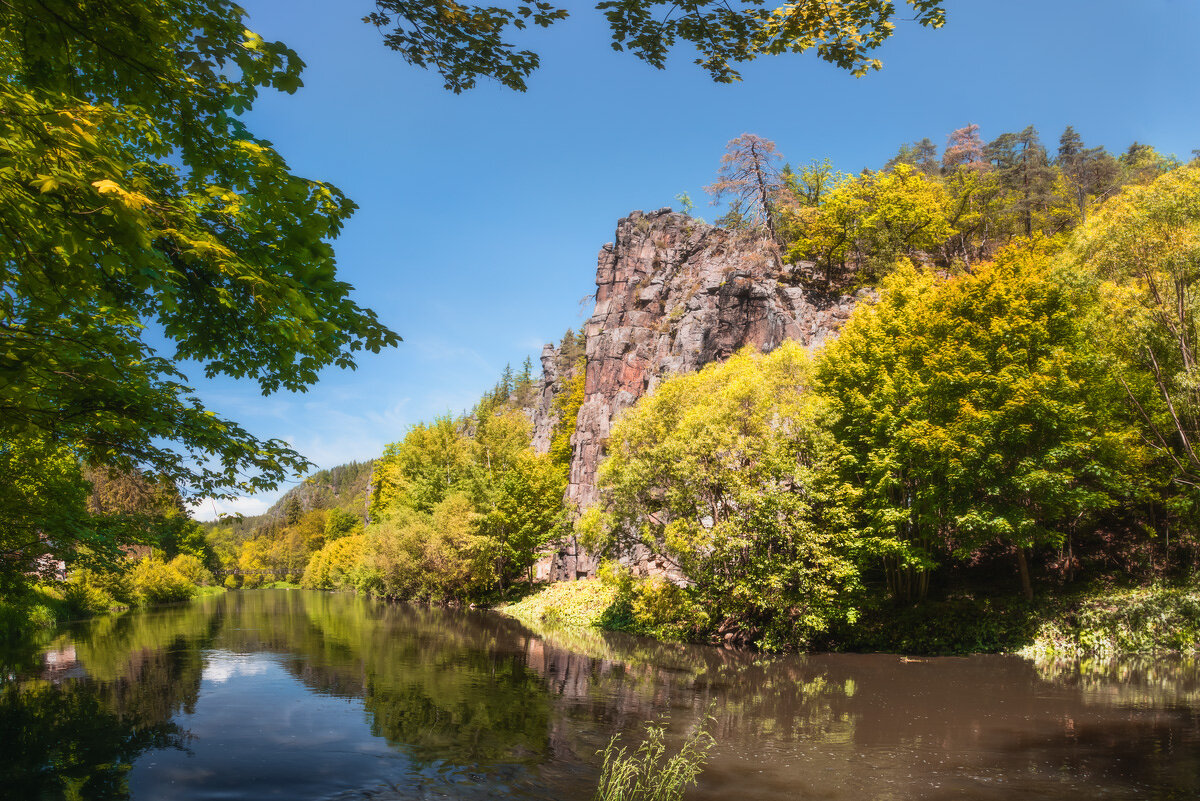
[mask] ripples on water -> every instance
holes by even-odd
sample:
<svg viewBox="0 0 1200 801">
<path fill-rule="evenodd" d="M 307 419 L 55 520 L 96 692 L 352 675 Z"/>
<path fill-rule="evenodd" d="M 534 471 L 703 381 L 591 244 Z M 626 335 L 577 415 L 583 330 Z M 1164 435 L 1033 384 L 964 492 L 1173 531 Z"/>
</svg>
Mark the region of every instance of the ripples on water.
<svg viewBox="0 0 1200 801">
<path fill-rule="evenodd" d="M 617 731 L 635 737 L 645 721 L 666 719 L 673 737 L 681 738 L 712 708 L 718 745 L 691 799 L 754 801 L 806 798 L 837 799 L 1200 799 L 1200 665 L 1185 658 L 1036 664 L 1010 656 L 903 660 L 890 655 L 827 655 L 779 658 L 597 634 L 546 641 L 498 614 L 384 604 L 347 595 L 268 590 L 230 593 L 184 606 L 86 622 L 0 656 L 0 797 L 18 799 L 379 799 L 385 801 L 444 798 L 586 799 L 598 776 L 597 752 Z"/>
</svg>

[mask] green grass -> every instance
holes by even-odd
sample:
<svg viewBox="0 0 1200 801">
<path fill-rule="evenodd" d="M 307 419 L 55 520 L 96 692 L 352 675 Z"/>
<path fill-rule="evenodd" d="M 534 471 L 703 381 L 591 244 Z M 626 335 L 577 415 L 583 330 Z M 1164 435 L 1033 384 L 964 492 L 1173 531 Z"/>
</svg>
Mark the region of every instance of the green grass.
<svg viewBox="0 0 1200 801">
<path fill-rule="evenodd" d="M 585 579 L 576 581 L 551 584 L 515 603 L 501 606 L 496 608 L 535 630 L 580 629 L 598 629 L 603 614 L 613 603 L 617 596 L 617 589 L 596 579 Z"/>
<path fill-rule="evenodd" d="M 1193 653 L 1200 649 L 1200 588 L 1193 586 L 1154 585 L 1149 587 L 1119 590 L 1108 590 L 1079 599 L 1058 609 L 1058 614 L 1045 616 L 1041 621 L 1030 643 L 1021 649 L 1022 654 L 1030 656 L 1105 656 L 1170 652 Z"/>
<path fill-rule="evenodd" d="M 686 788 L 695 785 L 715 740 L 705 729 L 703 724 L 689 735 L 678 752 L 668 755 L 663 725 L 648 724 L 643 741 L 639 747 L 631 752 L 620 744 L 620 736 L 614 736 L 604 751 L 601 777 L 594 797 L 595 801 L 682 801 Z"/>
</svg>

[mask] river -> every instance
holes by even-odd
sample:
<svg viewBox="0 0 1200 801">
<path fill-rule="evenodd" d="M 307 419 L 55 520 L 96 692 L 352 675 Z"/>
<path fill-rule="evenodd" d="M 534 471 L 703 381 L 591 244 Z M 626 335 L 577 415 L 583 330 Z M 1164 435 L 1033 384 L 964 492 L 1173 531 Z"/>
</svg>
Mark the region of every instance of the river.
<svg viewBox="0 0 1200 801">
<path fill-rule="evenodd" d="M 179 606 L 81 622 L 0 655 L 0 799 L 336 799 L 590 799 L 599 771 L 598 752 L 616 732 L 635 742 L 646 721 L 663 721 L 675 743 L 708 714 L 717 745 L 690 799 L 752 801 L 783 799 L 1200 799 L 1200 663 L 1190 657 L 1041 663 L 1005 656 L 908 660 L 894 655 L 809 655 L 777 658 L 712 648 L 665 645 L 625 636 L 589 634 L 543 640 L 499 613 L 388 604 L 346 594 L 264 590 L 232 592 Z"/>
</svg>

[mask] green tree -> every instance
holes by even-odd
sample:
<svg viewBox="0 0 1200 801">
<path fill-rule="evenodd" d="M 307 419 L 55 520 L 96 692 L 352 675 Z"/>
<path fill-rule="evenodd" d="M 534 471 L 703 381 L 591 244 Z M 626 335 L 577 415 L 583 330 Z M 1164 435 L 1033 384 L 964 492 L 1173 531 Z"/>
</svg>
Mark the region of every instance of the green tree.
<svg viewBox="0 0 1200 801">
<path fill-rule="evenodd" d="M 1085 148 L 1082 137 L 1069 125 L 1061 136 L 1056 163 L 1074 194 L 1078 208 L 1080 221 L 1085 222 L 1087 218 L 1087 209 L 1089 202 L 1104 198 L 1119 186 L 1120 168 L 1117 162 L 1103 147 Z"/>
<path fill-rule="evenodd" d="M 861 279 L 870 280 L 886 272 L 897 259 L 937 251 L 953 233 L 947 214 L 949 199 L 942 184 L 906 164 L 898 164 L 890 171 L 845 178 L 826 195 L 824 203 L 799 224 L 800 233 L 788 253 L 791 260 L 811 259 L 824 269 L 827 280 L 836 283 L 855 273 L 861 273 Z"/>
<path fill-rule="evenodd" d="M 1200 348 L 1200 253 L 1200 166 L 1190 165 L 1164 174 L 1148 185 L 1127 187 L 1119 196 L 1107 202 L 1077 236 L 1071 252 L 1078 263 L 1113 282 L 1113 310 L 1123 321 L 1112 340 L 1115 347 L 1148 376 L 1161 409 L 1139 397 L 1135 375 L 1125 382 L 1155 448 L 1173 463 L 1176 483 L 1194 489 L 1200 486 L 1200 366 L 1196 361 Z"/>
<path fill-rule="evenodd" d="M 357 533 L 363 528 L 363 521 L 358 515 L 338 509 L 330 509 L 327 514 L 323 536 L 323 541 L 328 542 Z"/>
<path fill-rule="evenodd" d="M 935 176 L 941 174 L 941 162 L 938 156 L 936 145 L 929 138 L 924 138 L 917 142 L 902 145 L 896 155 L 886 163 L 884 169 L 889 170 L 899 164 L 906 164 L 930 176 Z"/>
<path fill-rule="evenodd" d="M 552 432 L 549 454 L 552 461 L 560 471 L 564 478 L 568 477 L 573 454 L 571 439 L 576 429 L 578 414 L 585 398 L 586 358 L 580 357 L 569 376 L 565 378 L 561 389 L 552 399 L 552 410 L 556 416 Z"/>
<path fill-rule="evenodd" d="M 562 512 L 562 498 L 566 483 L 561 472 L 549 456 L 534 454 L 525 448 L 516 457 L 510 467 L 501 473 L 479 525 L 479 531 L 490 540 L 496 563 L 496 575 L 503 586 L 520 579 L 534 580 L 531 572 L 534 564 L 556 532 Z"/>
<path fill-rule="evenodd" d="M 402 441 L 388 446 L 376 466 L 373 479 L 371 502 L 371 518 L 377 519 L 389 510 L 402 506 L 428 512 L 453 488 L 461 487 L 468 476 L 472 462 L 470 440 L 451 417 L 447 415 L 412 427 Z"/>
<path fill-rule="evenodd" d="M 854 502 L 866 549 L 883 563 L 892 593 L 900 599 L 919 597 L 927 590 L 930 571 L 946 556 L 966 558 L 997 542 L 1015 554 L 1024 595 L 1033 596 L 1027 550 L 1063 543 L 1070 532 L 1095 525 L 1104 512 L 1138 500 L 1145 458 L 1108 359 L 1096 351 L 1093 321 L 1100 305 L 1093 289 L 1077 275 L 1056 268 L 1043 252 L 1011 252 L 994 264 L 979 265 L 974 273 L 944 280 L 909 268 L 886 279 L 879 302 L 859 308 L 838 337 L 822 354 L 817 369 L 818 382 L 834 413 L 832 431 L 844 451 L 841 475 L 860 492 Z"/>
<path fill-rule="evenodd" d="M 745 349 L 725 363 L 708 365 L 698 373 L 670 378 L 616 420 L 599 480 L 604 511 L 598 544 L 611 556 L 643 546 L 675 566 L 712 621 L 728 620 L 768 648 L 804 647 L 836 620 L 852 619 L 857 573 L 849 555 L 848 528 L 825 514 L 836 514 L 838 507 L 828 502 L 839 490 L 830 483 L 832 446 L 820 422 L 821 407 L 810 387 L 808 358 L 800 346 L 788 341 L 766 357 Z"/>
<path fill-rule="evenodd" d="M 1022 233 L 1026 237 L 1031 237 L 1035 230 L 1050 234 L 1062 229 L 1071 218 L 1066 210 L 1074 205 L 1058 191 L 1058 176 L 1034 126 L 1027 126 L 1020 133 L 1004 133 L 985 148 L 985 157 L 992 162 L 995 174 L 1005 192 L 1004 198 L 1007 215 L 1013 224 L 1012 233 Z"/>
<path fill-rule="evenodd" d="M 514 389 L 517 405 L 522 407 L 530 405 L 533 401 L 534 381 L 532 359 L 527 356 L 523 361 L 521 370 L 517 375 L 514 381 Z"/>
<path fill-rule="evenodd" d="M 253 136 L 241 118 L 262 89 L 296 90 L 302 64 L 292 51 L 247 30 L 242 9 L 227 0 L 129 3 L 15 0 L 0 6 L 0 281 L 0 437 L 8 448 L 64 448 L 84 464 L 145 470 L 177 485 L 185 496 L 224 495 L 270 487 L 308 463 L 282 441 L 264 441 L 203 408 L 173 359 L 198 361 L 206 374 L 255 379 L 264 392 L 305 389 L 325 366 L 352 367 L 356 353 L 395 345 L 400 339 L 350 298 L 351 287 L 337 278 L 331 241 L 354 206 L 334 187 L 294 175 L 270 144 Z M 37 520 L 24 516 L 60 549 L 83 534 L 52 516 Z M 172 352 L 159 353 L 147 332 L 163 334 Z"/>
</svg>

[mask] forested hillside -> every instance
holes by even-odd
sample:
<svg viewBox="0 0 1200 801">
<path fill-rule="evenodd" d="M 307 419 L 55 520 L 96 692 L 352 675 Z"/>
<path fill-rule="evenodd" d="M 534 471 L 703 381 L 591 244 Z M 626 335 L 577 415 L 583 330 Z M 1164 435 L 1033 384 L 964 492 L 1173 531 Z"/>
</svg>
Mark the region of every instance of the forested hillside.
<svg viewBox="0 0 1200 801">
<path fill-rule="evenodd" d="M 732 141 L 710 192 L 727 204 L 716 226 L 667 210 L 627 217 L 599 257 L 595 314 L 542 353 L 540 376 L 530 359 L 502 376 L 471 410 L 417 424 L 374 460 L 310 474 L 263 515 L 195 527 L 162 490 L 123 490 L 116 479 L 93 480 L 95 499 L 129 496 L 149 505 L 145 553 L 114 554 L 72 574 L 77 608 L 137 596 L 122 583 L 131 558 L 151 553 L 171 598 L 181 579 L 250 588 L 281 581 L 405 600 L 492 604 L 547 578 L 604 577 L 605 625 L 669 638 L 737 642 L 771 648 L 965 647 L 946 632 L 904 640 L 934 619 L 995 620 L 997 635 L 975 647 L 1005 646 L 1043 600 L 1105 587 L 1193 581 L 1198 561 L 1200 397 L 1197 393 L 1195 281 L 1200 280 L 1200 168 L 1136 143 L 1118 155 L 1087 145 L 1069 127 L 1051 152 L 1032 127 L 985 141 L 976 125 L 952 132 L 942 153 L 928 139 L 904 146 L 882 169 L 843 174 L 826 161 L 786 165 L 771 142 L 749 134 Z"/>
<path fill-rule="evenodd" d="M 595 361 L 605 339 L 623 335 L 592 324 L 542 355 L 546 376 L 507 373 L 470 413 L 417 425 L 375 464 L 369 527 L 315 551 L 304 579 L 310 587 L 352 588 L 395 598 L 485 602 L 530 579 L 537 559 L 564 541 L 599 556 L 616 595 L 609 623 L 674 637 L 730 639 L 775 648 L 889 643 L 862 621 L 883 603 L 894 609 L 985 609 L 989 598 L 1008 605 L 1099 584 L 1187 580 L 1195 571 L 1197 398 L 1193 354 L 1200 169 L 1136 143 L 1117 156 L 1084 144 L 1069 128 L 1052 154 L 1031 128 L 987 141 L 973 125 L 952 133 L 942 154 L 927 140 L 903 147 L 882 170 L 845 175 L 824 162 L 784 166 L 770 142 L 748 135 L 733 141 L 712 191 L 731 201 L 713 234 L 700 221 L 678 235 L 722 243 L 726 281 L 796 288 L 811 299 L 869 288 L 835 339 L 767 342 L 770 355 L 710 348 L 701 372 L 671 377 L 672 353 L 698 306 L 659 308 L 654 285 L 686 278 L 690 262 L 669 260 L 682 247 L 661 239 L 675 218 L 634 217 L 627 248 L 668 256 L 616 277 L 665 334 L 663 363 L 636 362 L 640 381 L 625 388 L 610 379 L 633 365 L 629 341 L 612 368 Z M 631 407 L 603 425 L 593 500 L 582 507 L 562 488 L 582 475 L 580 430 L 590 397 L 624 391 Z M 535 453 L 534 430 L 553 429 Z"/>
</svg>

